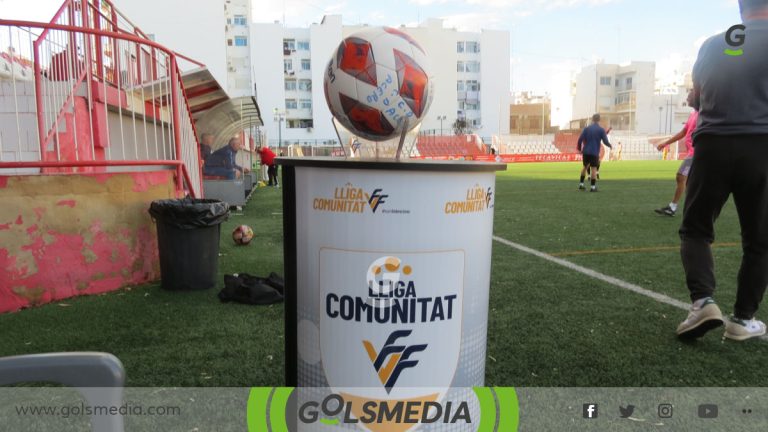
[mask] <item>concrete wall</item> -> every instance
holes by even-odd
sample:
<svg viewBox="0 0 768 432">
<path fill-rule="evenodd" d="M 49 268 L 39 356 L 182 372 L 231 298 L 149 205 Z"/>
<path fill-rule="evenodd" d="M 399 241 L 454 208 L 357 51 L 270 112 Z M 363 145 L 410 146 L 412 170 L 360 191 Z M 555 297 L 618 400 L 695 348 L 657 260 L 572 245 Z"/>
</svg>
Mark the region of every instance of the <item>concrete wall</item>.
<svg viewBox="0 0 768 432">
<path fill-rule="evenodd" d="M 120 174 L 17 176 L 0 176 L 0 228 L 0 312 L 7 312 L 83 294 L 96 294 L 117 289 L 124 286 L 156 280 L 159 276 L 155 227 L 147 211 L 151 200 L 174 197 L 173 174 L 169 171 Z"/>
</svg>

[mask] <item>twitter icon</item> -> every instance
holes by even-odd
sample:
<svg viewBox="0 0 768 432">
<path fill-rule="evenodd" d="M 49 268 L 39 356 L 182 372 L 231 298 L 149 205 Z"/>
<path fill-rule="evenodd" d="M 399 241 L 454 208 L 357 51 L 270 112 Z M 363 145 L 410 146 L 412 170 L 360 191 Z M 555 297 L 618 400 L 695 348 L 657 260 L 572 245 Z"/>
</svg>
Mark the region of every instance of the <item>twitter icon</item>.
<svg viewBox="0 0 768 432">
<path fill-rule="evenodd" d="M 621 418 L 629 418 L 634 412 L 635 406 L 630 404 L 626 407 L 621 406 L 619 407 L 620 415 Z"/>
</svg>

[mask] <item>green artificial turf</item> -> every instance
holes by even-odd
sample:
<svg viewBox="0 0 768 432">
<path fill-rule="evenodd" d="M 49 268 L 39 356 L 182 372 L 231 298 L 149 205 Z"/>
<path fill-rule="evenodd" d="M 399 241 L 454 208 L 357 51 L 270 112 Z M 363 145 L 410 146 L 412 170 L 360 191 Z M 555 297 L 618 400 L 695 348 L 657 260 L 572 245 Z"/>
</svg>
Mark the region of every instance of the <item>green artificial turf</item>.
<svg viewBox="0 0 768 432">
<path fill-rule="evenodd" d="M 486 375 L 486 385 L 515 386 L 768 386 L 768 370 L 757 366 L 768 353 L 768 342 L 755 340 L 744 343 L 722 342 L 720 329 L 691 344 L 676 340 L 673 331 L 686 312 L 597 280 L 494 241 L 493 252 Z M 76 298 L 23 311 L 0 315 L 0 356 L 42 352 L 83 350 L 111 352 L 120 358 L 126 368 L 129 386 L 271 386 L 283 384 L 283 305 L 255 306 L 219 303 L 214 290 L 198 292 L 167 292 L 151 284 L 101 295 Z M 579 163 L 513 164 L 497 178 L 494 230 L 496 235 L 671 297 L 688 302 L 678 250 L 680 214 L 673 218 L 659 216 L 652 212 L 670 201 L 678 162 L 621 162 L 604 163 L 598 193 L 577 191 Z M 220 273 L 282 274 L 281 189 L 259 188 L 240 216 L 234 213 L 222 227 Z M 732 203 L 728 202 L 717 225 L 716 261 L 719 286 L 717 298 L 724 312 L 730 312 L 740 257 L 738 221 Z M 237 224 L 249 224 L 255 231 L 255 241 L 248 247 L 236 247 L 228 235 Z"/>
</svg>

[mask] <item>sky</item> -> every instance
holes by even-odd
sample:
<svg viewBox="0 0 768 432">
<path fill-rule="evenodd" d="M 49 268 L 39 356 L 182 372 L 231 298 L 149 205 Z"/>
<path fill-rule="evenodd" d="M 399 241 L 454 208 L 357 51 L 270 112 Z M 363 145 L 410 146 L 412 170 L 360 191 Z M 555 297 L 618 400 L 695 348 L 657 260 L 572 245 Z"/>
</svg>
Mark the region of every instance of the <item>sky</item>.
<svg viewBox="0 0 768 432">
<path fill-rule="evenodd" d="M 414 26 L 428 18 L 443 18 L 445 26 L 467 31 L 478 31 L 483 28 L 509 30 L 511 39 L 511 60 L 512 66 L 511 91 L 549 92 L 551 81 L 563 72 L 600 60 L 610 63 L 622 63 L 632 60 L 657 62 L 662 74 L 667 73 L 664 69 L 683 60 L 693 61 L 703 40 L 740 22 L 737 0 L 432 0 L 353 1 L 349 0 L 254 0 L 254 13 L 260 22 L 285 21 L 287 27 L 305 27 L 314 22 L 320 22 L 324 14 L 341 14 L 344 24 L 399 25 Z"/>
<path fill-rule="evenodd" d="M 582 66 L 602 60 L 608 63 L 623 63 L 632 60 L 657 62 L 657 77 L 670 76 L 681 64 L 690 67 L 702 42 L 708 37 L 723 31 L 740 21 L 737 0 L 385 0 L 252 0 L 254 22 L 284 21 L 287 27 L 305 27 L 315 22 L 319 23 L 325 14 L 340 14 L 344 24 L 399 25 L 414 26 L 428 18 L 443 18 L 444 26 L 466 31 L 478 31 L 483 28 L 509 30 L 511 41 L 511 71 L 510 90 L 555 94 L 561 92 L 571 73 Z M 61 2 L 57 0 L 0 0 L 0 17 L 48 21 Z M 115 0 L 119 9 L 121 1 L 131 0 Z M 218 0 L 192 0 L 197 1 L 222 1 Z"/>
</svg>

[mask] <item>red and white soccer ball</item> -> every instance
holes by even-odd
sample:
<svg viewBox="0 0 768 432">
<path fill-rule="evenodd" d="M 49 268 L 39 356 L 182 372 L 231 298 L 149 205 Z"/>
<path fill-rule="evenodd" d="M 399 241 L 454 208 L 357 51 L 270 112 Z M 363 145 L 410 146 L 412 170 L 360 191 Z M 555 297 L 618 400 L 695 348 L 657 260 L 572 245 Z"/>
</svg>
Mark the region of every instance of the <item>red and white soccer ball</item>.
<svg viewBox="0 0 768 432">
<path fill-rule="evenodd" d="M 234 242 L 238 245 L 245 245 L 249 244 L 252 240 L 254 236 L 253 230 L 249 226 L 245 225 L 240 225 L 235 228 L 232 233 L 232 237 Z"/>
<path fill-rule="evenodd" d="M 324 90 L 327 103 L 333 116 L 354 135 L 373 141 L 382 141 L 398 136 L 406 125 L 408 130 L 413 129 L 425 117 L 433 97 L 431 75 L 425 50 L 412 37 L 399 30 L 386 27 L 376 27 L 357 32 L 345 38 L 340 44 L 329 62 L 324 75 Z"/>
</svg>

